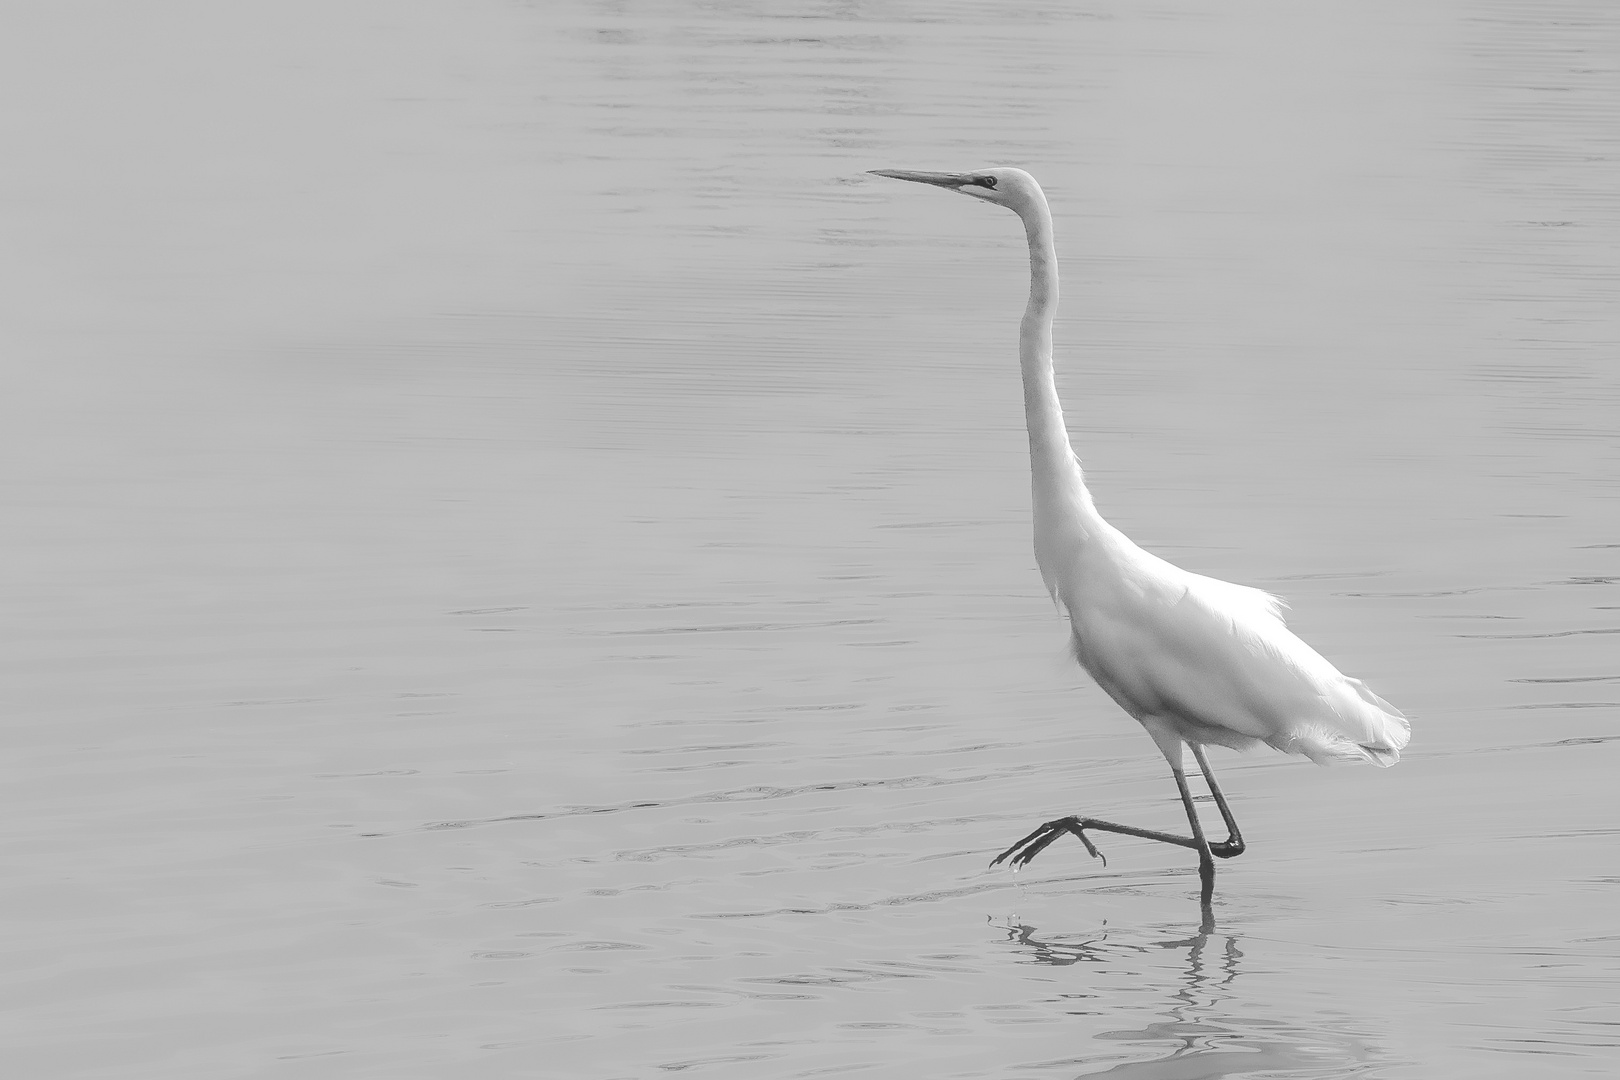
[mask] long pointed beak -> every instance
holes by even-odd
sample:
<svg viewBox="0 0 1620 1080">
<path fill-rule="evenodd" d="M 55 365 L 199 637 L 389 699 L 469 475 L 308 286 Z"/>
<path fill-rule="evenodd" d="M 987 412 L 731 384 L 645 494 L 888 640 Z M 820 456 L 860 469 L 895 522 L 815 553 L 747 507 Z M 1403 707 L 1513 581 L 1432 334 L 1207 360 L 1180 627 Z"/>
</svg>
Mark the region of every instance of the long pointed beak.
<svg viewBox="0 0 1620 1080">
<path fill-rule="evenodd" d="M 870 174 L 903 180 L 919 182 L 950 189 L 958 189 L 972 182 L 972 174 L 885 169 L 869 170 Z"/>
</svg>

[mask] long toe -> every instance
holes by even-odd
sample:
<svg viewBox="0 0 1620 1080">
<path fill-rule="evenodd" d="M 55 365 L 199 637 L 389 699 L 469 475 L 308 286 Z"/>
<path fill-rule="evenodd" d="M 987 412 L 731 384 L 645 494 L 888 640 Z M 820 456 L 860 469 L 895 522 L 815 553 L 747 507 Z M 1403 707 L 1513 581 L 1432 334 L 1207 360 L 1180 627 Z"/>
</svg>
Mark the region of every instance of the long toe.
<svg viewBox="0 0 1620 1080">
<path fill-rule="evenodd" d="M 1081 840 L 1091 857 L 1101 860 L 1105 868 L 1107 865 L 1106 857 L 1100 851 L 1084 830 L 1082 826 L 1076 825 L 1071 830 L 1077 838 Z"/>
<path fill-rule="evenodd" d="M 1054 827 L 1055 823 L 1047 823 L 1040 826 L 1029 834 L 1021 839 L 999 855 L 991 862 L 990 866 L 994 867 L 1017 853 L 1025 846 L 1049 833 Z"/>
<path fill-rule="evenodd" d="M 1066 829 L 1057 823 L 1050 823 L 1043 827 L 1043 834 L 1013 858 L 1012 864 L 1016 869 L 1026 865 L 1043 850 L 1065 833 Z"/>
</svg>

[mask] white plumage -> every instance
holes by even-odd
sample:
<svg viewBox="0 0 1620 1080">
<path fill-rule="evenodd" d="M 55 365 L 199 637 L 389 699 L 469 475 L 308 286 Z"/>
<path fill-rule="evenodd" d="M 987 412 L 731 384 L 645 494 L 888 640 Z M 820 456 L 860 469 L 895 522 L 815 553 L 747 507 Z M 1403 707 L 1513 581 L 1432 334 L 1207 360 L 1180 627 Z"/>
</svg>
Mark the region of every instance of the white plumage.
<svg viewBox="0 0 1620 1080">
<path fill-rule="evenodd" d="M 1056 596 L 1071 618 L 1075 657 L 1118 704 L 1156 734 L 1154 722 L 1168 727 L 1175 739 L 1166 756 L 1179 763 L 1181 741 L 1245 749 L 1260 743 L 1325 764 L 1335 760 L 1363 760 L 1386 766 L 1396 762 L 1410 735 L 1407 720 L 1358 681 L 1344 675 L 1284 625 L 1281 599 L 1258 590 L 1187 572 L 1145 551 L 1100 519 L 1091 543 L 1071 555 L 1074 572 L 1061 575 Z"/>
<path fill-rule="evenodd" d="M 1344 760 L 1393 765 L 1411 735 L 1407 718 L 1357 680 L 1346 676 L 1285 626 L 1281 599 L 1255 589 L 1191 573 L 1139 548 L 1098 514 L 1067 435 L 1052 370 L 1051 326 L 1058 299 L 1058 275 L 1050 212 L 1044 194 L 1031 175 L 1015 168 L 993 168 L 964 173 L 881 170 L 877 174 L 943 187 L 1012 209 L 1024 223 L 1030 251 L 1031 289 L 1020 332 L 1020 354 L 1031 459 L 1036 559 L 1047 587 L 1071 622 L 1074 656 L 1111 698 L 1146 728 L 1172 768 L 1193 833 L 1190 838 L 1075 816 L 1046 823 L 1000 856 L 1022 866 L 1059 836 L 1071 832 L 1098 854 L 1084 830 L 1112 831 L 1198 849 L 1206 927 L 1212 923 L 1213 856 L 1232 857 L 1244 851 L 1243 840 L 1201 748 L 1213 744 L 1242 750 L 1260 743 L 1325 764 Z M 1231 835 L 1215 845 L 1205 840 L 1183 773 L 1183 746 L 1191 746 Z"/>
</svg>

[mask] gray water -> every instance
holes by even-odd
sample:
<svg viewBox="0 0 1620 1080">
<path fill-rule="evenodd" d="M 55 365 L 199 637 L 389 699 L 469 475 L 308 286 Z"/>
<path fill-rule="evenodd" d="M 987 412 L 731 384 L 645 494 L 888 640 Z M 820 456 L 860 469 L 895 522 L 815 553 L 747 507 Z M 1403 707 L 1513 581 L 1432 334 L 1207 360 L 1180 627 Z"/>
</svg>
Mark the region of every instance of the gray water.
<svg viewBox="0 0 1620 1080">
<path fill-rule="evenodd" d="M 1620 1068 L 1620 867 L 1615 783 L 1620 719 L 1620 9 L 1602 0 L 1405 3 L 586 2 L 129 3 L 13 4 L 0 39 L 5 392 L 0 403 L 7 677 L 0 889 L 7 1075 L 38 1077 L 1385 1077 L 1613 1076 Z M 1074 438 L 1102 511 L 1142 545 L 1191 569 L 1286 594 L 1295 630 L 1415 718 L 1400 767 L 1322 769 L 1271 753 L 1214 755 L 1251 850 L 1219 868 L 1215 933 L 1197 934 L 1196 869 L 1183 850 L 1105 836 L 1106 868 L 1066 840 L 1016 877 L 985 863 L 1040 820 L 1075 811 L 1175 829 L 1175 790 L 1151 741 L 1073 666 L 1033 564 L 1015 337 L 1025 282 L 1021 231 L 1007 212 L 864 170 L 1020 164 L 1048 187 L 1064 262 L 1057 366 Z"/>
</svg>

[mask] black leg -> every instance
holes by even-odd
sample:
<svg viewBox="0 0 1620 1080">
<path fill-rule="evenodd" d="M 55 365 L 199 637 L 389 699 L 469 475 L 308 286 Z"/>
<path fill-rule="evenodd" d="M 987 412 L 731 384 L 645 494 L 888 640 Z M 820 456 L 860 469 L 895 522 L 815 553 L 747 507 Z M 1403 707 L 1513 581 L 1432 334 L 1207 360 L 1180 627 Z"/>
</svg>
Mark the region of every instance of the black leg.
<svg viewBox="0 0 1620 1080">
<path fill-rule="evenodd" d="M 1216 782 L 1203 747 L 1198 745 L 1192 745 L 1193 753 L 1205 778 L 1213 798 L 1218 808 L 1229 834 L 1227 841 L 1210 844 L 1212 854 L 1222 858 L 1231 858 L 1242 854 L 1246 848 L 1237 824 L 1224 796 Z"/>
<path fill-rule="evenodd" d="M 1027 864 L 1040 852 L 1065 833 L 1072 833 L 1083 841 L 1094 858 L 1104 858 L 1083 830 L 1102 831 L 1137 837 L 1197 849 L 1199 843 L 1192 838 L 1085 817 L 1071 816 L 1045 823 L 995 858 L 990 865 L 995 866 L 1011 857 L 1010 865 L 1015 869 Z"/>
<path fill-rule="evenodd" d="M 1232 813 L 1216 782 L 1202 746 L 1193 745 L 1192 749 L 1229 833 L 1227 840 L 1211 844 L 1205 837 L 1183 770 L 1177 767 L 1172 769 L 1193 836 L 1187 837 L 1085 817 L 1071 816 L 1047 822 L 997 856 L 990 865 L 995 866 L 1010 859 L 1010 865 L 1015 869 L 1026 865 L 1037 855 L 1061 836 L 1071 833 L 1080 839 L 1092 856 L 1106 861 L 1088 836 L 1086 830 L 1109 832 L 1162 842 L 1198 851 L 1201 887 L 1200 902 L 1205 933 L 1213 928 L 1212 904 L 1214 880 L 1214 857 L 1231 858 L 1243 853 L 1245 846 Z"/>
<path fill-rule="evenodd" d="M 1211 848 L 1203 833 L 1200 821 L 1188 787 L 1184 771 L 1173 767 L 1173 773 L 1189 822 L 1196 848 L 1199 854 L 1199 867 L 1201 884 L 1200 905 L 1205 927 L 1213 928 L 1212 904 L 1215 870 Z"/>
</svg>

